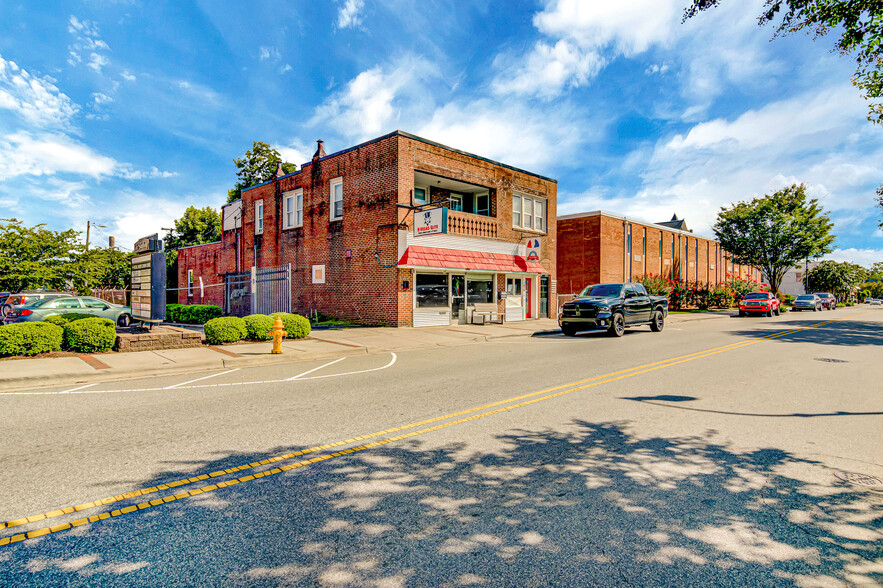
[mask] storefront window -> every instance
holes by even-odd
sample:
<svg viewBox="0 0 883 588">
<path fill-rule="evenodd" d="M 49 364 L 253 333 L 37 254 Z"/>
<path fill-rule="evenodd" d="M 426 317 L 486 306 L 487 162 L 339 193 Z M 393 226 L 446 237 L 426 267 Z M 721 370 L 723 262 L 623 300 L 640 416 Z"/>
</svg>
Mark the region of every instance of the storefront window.
<svg viewBox="0 0 883 588">
<path fill-rule="evenodd" d="M 417 307 L 448 307 L 448 279 L 447 275 L 433 274 L 417 274 L 415 281 L 416 303 Z"/>
<path fill-rule="evenodd" d="M 493 296 L 493 276 L 475 276 L 469 275 L 467 282 L 467 290 L 468 304 L 483 303 L 490 303 L 494 301 Z"/>
</svg>

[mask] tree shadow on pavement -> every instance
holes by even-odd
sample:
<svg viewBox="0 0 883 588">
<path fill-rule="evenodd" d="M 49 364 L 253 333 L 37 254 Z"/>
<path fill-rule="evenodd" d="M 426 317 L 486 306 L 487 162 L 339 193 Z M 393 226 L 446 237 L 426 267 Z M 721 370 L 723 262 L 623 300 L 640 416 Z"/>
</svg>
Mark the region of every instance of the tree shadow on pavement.
<svg viewBox="0 0 883 588">
<path fill-rule="evenodd" d="M 774 326 L 776 330 L 772 332 L 767 329 L 750 329 L 731 331 L 730 334 L 738 337 L 759 338 L 765 338 L 776 332 L 782 332 L 791 329 L 803 329 L 786 335 L 775 337 L 775 341 L 798 343 L 812 343 L 820 345 L 847 346 L 883 346 L 883 330 L 879 322 L 852 320 L 834 322 L 817 328 L 804 328 L 815 323 L 808 323 L 796 321 L 777 322 Z M 817 322 L 823 322 L 832 318 L 828 315 L 822 315 Z"/>
<path fill-rule="evenodd" d="M 630 434 L 624 423 L 575 422 L 567 431 L 518 431 L 498 438 L 504 448 L 493 453 L 472 453 L 462 444 L 431 448 L 416 440 L 347 455 L 291 471 L 0 549 L 0 575 L 11 585 L 31 585 L 444 586 L 467 585 L 512 586 L 841 586 L 877 583 L 883 579 L 883 547 L 880 512 L 883 495 L 838 481 L 823 465 L 768 448 L 739 454 L 711 441 L 710 435 L 643 439 Z"/>
</svg>

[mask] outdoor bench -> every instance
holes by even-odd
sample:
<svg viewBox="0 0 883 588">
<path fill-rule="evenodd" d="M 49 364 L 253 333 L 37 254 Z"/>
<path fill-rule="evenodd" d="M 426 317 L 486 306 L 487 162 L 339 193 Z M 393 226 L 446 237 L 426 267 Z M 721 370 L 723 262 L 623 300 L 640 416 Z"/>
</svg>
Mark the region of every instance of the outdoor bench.
<svg viewBox="0 0 883 588">
<path fill-rule="evenodd" d="M 498 311 L 496 303 L 476 303 L 473 305 L 472 320 L 472 324 L 485 324 L 488 322 L 498 322 L 503 325 L 504 319 L 504 314 Z"/>
</svg>

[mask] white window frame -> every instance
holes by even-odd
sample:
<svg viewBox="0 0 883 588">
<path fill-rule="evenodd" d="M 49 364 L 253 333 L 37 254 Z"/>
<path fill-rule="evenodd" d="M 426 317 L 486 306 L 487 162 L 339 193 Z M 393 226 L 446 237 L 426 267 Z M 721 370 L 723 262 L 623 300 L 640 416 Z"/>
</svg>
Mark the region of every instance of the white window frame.
<svg viewBox="0 0 883 588">
<path fill-rule="evenodd" d="M 329 183 L 330 199 L 329 219 L 332 221 L 341 220 L 343 217 L 343 177 L 333 178 Z M 340 203 L 340 215 L 336 214 L 335 204 L 338 200 Z M 340 186 L 339 193 L 339 199 L 336 200 L 335 193 L 337 186 Z"/>
<path fill-rule="evenodd" d="M 255 235 L 263 234 L 264 227 L 263 208 L 263 200 L 255 200 L 255 222 L 254 229 Z"/>
<path fill-rule="evenodd" d="M 513 227 L 515 228 L 539 232 L 546 232 L 547 199 L 532 197 L 517 193 L 513 193 Z M 541 214 L 537 216 L 539 210 Z M 520 208 L 517 212 L 516 208 Z"/>
<path fill-rule="evenodd" d="M 302 226 L 303 222 L 303 189 L 298 189 L 284 193 L 284 229 L 288 229 Z"/>
<path fill-rule="evenodd" d="M 188 269 L 187 274 L 187 297 L 193 297 L 193 292 L 194 272 L 192 269 Z"/>
<path fill-rule="evenodd" d="M 414 185 L 414 204 L 419 205 L 428 204 L 430 199 L 429 192 L 429 187 L 424 185 Z M 419 189 L 424 191 L 424 197 L 422 201 L 417 198 L 416 191 Z"/>
</svg>

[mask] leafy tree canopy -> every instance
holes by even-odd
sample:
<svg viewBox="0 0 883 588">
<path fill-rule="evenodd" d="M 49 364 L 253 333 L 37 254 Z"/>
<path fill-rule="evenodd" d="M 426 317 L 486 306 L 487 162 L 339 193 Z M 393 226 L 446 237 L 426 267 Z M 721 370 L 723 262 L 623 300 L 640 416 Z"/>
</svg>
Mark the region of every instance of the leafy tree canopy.
<svg viewBox="0 0 883 588">
<path fill-rule="evenodd" d="M 221 240 L 221 220 L 220 213 L 211 207 L 197 208 L 191 205 L 185 211 L 181 218 L 174 221 L 174 230 L 166 237 L 165 249 L 176 249 L 180 247 L 213 242 Z"/>
<path fill-rule="evenodd" d="M 275 174 L 277 167 L 277 163 L 281 161 L 281 156 L 277 150 L 265 143 L 256 141 L 250 150 L 246 151 L 245 155 L 241 158 L 233 160 L 238 170 L 236 175 L 238 179 L 233 189 L 229 190 L 227 202 L 232 202 L 240 198 L 242 190 L 270 180 Z M 282 170 L 286 174 L 297 171 L 296 163 L 282 162 Z"/>
<path fill-rule="evenodd" d="M 877 262 L 872 264 L 868 272 L 868 279 L 874 279 L 883 280 L 883 262 Z"/>
<path fill-rule="evenodd" d="M 805 284 L 807 291 L 820 291 L 833 293 L 840 299 L 844 299 L 856 289 L 867 277 L 867 270 L 859 265 L 846 262 L 838 262 L 826 260 L 805 274 Z"/>
<path fill-rule="evenodd" d="M 772 194 L 746 202 L 737 203 L 731 208 L 722 208 L 713 229 L 722 247 L 730 253 L 735 263 L 757 267 L 763 271 L 773 292 L 777 291 L 785 273 L 800 261 L 818 257 L 832 251 L 831 245 L 835 237 L 830 232 L 832 224 L 815 199 L 807 200 L 804 184 L 796 184 Z"/>
<path fill-rule="evenodd" d="M 91 248 L 79 257 L 78 264 L 81 270 L 74 278 L 73 282 L 78 291 L 84 292 L 95 288 L 104 289 L 123 289 L 129 286 L 131 282 L 131 259 L 135 253 L 125 253 L 117 249 L 105 248 Z"/>
<path fill-rule="evenodd" d="M 44 224 L 28 227 L 24 226 L 20 220 L 14 219 L 0 219 L 0 289 L 15 292 L 23 290 L 43 288 L 62 289 L 69 283 L 78 270 L 76 262 L 79 254 L 83 251 L 83 246 L 78 239 L 80 233 L 72 229 L 58 232 L 46 229 Z"/>
<path fill-rule="evenodd" d="M 779 20 L 774 37 L 803 30 L 818 37 L 826 36 L 830 32 L 841 35 L 834 47 L 843 54 L 855 54 L 858 66 L 852 82 L 869 101 L 869 121 L 883 124 L 883 70 L 883 2 L 879 0 L 767 0 L 757 22 L 762 26 Z M 720 4 L 724 0 L 692 0 L 692 4 L 685 9 L 684 20 L 694 17 L 700 12 Z"/>
</svg>

